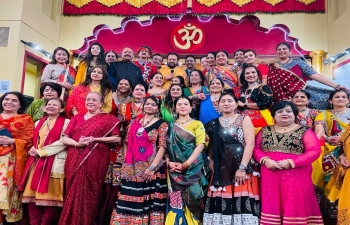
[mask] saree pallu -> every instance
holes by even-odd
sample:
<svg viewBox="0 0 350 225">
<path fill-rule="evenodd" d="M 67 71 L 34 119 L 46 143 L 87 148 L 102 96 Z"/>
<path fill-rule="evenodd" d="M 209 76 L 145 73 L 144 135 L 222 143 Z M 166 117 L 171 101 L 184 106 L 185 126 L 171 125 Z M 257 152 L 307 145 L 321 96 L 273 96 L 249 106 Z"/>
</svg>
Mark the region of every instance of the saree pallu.
<svg viewBox="0 0 350 225">
<path fill-rule="evenodd" d="M 211 100 L 210 95 L 206 95 L 206 99 L 202 101 L 201 101 L 199 113 L 199 119 L 204 125 L 208 123 L 210 121 L 220 117 L 221 115 L 222 114 L 218 113 L 218 106 L 214 106 L 213 104 L 214 104 Z"/>
<path fill-rule="evenodd" d="M 223 81 L 225 86 L 224 85 L 224 89 L 232 89 L 238 85 L 238 79 L 236 74 L 230 70 L 228 69 L 217 67 L 216 67 L 212 69 L 208 69 L 205 75 L 207 80 L 208 85 L 212 79 L 217 78 Z"/>
<path fill-rule="evenodd" d="M 333 202 L 338 200 L 338 204 L 337 225 L 346 225 L 350 224 L 350 197 L 349 193 L 350 187 L 350 172 L 349 168 L 345 168 L 340 163 L 334 171 L 332 176 L 328 184 L 329 187 L 331 187 L 329 196 L 327 197 Z M 350 163 L 350 125 L 342 135 L 341 141 L 343 145 L 344 154 L 347 158 Z"/>
<path fill-rule="evenodd" d="M 202 219 L 204 206 L 204 194 L 203 190 L 205 186 L 208 186 L 208 182 L 202 174 L 202 169 L 204 165 L 203 155 L 199 155 L 199 157 L 191 164 L 189 168 L 181 173 L 168 172 L 169 195 L 166 220 L 166 224 L 171 225 L 175 225 L 186 224 L 190 225 L 195 224 L 199 224 Z M 175 162 L 184 163 L 191 155 L 196 147 L 196 137 L 187 131 L 171 122 L 169 126 L 169 146 L 167 151 L 171 162 Z"/>
<path fill-rule="evenodd" d="M 77 73 L 75 69 L 72 66 L 68 65 L 61 71 L 61 72 L 58 79 L 58 82 L 66 82 L 72 85 L 74 85 L 75 81 L 75 78 Z M 65 102 L 67 101 L 70 91 L 67 89 L 63 87 L 62 88 L 62 92 L 61 99 Z"/>
<path fill-rule="evenodd" d="M 99 142 L 94 144 L 94 142 L 83 148 L 68 147 L 67 156 L 65 165 L 66 185 L 66 194 L 62 212 L 59 223 L 61 225 L 71 224 L 80 225 L 87 225 L 95 223 L 96 218 L 101 201 L 102 191 L 106 173 L 108 167 L 110 154 L 109 155 L 110 148 L 108 144 Z M 64 133 L 77 142 L 81 136 L 103 137 L 109 135 L 119 135 L 119 131 L 117 127 L 119 122 L 117 118 L 109 114 L 101 113 L 85 121 L 83 115 L 74 116 Z"/>
<path fill-rule="evenodd" d="M 31 139 L 33 134 L 34 126 L 32 118 L 26 114 L 22 114 L 4 120 L 0 115 L 0 122 L 1 126 L 7 129 L 11 134 L 13 139 L 15 139 L 15 143 L 8 146 L 0 145 L 0 179 L 3 183 L 0 187 L 0 208 L 6 216 L 6 220 L 9 222 L 15 222 L 22 219 L 22 205 L 21 201 L 22 197 L 18 190 L 18 186 L 27 160 L 27 152 L 31 146 L 32 142 Z"/>
</svg>

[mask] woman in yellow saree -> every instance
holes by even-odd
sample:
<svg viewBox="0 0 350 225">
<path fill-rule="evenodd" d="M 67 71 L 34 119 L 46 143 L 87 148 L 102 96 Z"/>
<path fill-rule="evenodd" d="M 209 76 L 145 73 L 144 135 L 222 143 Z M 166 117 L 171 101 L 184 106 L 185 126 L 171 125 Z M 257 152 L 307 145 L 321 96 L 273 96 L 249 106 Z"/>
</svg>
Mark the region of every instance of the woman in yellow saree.
<svg viewBox="0 0 350 225">
<path fill-rule="evenodd" d="M 350 109 L 346 107 L 349 103 L 349 96 L 345 91 L 339 90 L 334 90 L 329 97 L 329 102 L 331 105 L 331 109 L 321 112 L 315 119 L 315 128 L 317 134 L 319 129 L 324 129 L 323 137 L 326 141 L 323 151 L 319 159 L 317 159 L 322 161 L 322 168 L 313 168 L 313 181 L 316 188 L 316 192 L 321 208 L 321 212 L 325 218 L 337 218 L 337 205 L 335 202 L 337 199 L 332 191 L 333 187 L 332 183 L 330 182 L 330 178 L 335 175 L 336 168 L 340 162 L 340 156 L 342 152 L 342 148 L 339 142 L 342 134 L 348 127 L 350 115 Z"/>
</svg>

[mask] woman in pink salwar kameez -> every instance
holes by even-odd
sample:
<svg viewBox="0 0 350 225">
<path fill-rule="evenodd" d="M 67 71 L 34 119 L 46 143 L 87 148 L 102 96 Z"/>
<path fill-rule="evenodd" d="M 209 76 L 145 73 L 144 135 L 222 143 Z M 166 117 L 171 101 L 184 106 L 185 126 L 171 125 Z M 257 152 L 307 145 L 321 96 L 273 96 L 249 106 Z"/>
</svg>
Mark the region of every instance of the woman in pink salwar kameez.
<svg viewBox="0 0 350 225">
<path fill-rule="evenodd" d="M 313 224 L 324 224 L 320 213 L 311 177 L 312 171 L 312 162 L 318 158 L 321 152 L 319 140 L 312 130 L 305 126 L 300 126 L 294 122 L 299 112 L 293 103 L 286 101 L 280 101 L 272 108 L 272 115 L 275 121 L 275 125 L 265 127 L 257 134 L 256 143 L 254 150 L 254 158 L 261 163 L 261 196 L 262 208 L 260 225 L 281 224 L 296 224 L 300 225 Z"/>
</svg>

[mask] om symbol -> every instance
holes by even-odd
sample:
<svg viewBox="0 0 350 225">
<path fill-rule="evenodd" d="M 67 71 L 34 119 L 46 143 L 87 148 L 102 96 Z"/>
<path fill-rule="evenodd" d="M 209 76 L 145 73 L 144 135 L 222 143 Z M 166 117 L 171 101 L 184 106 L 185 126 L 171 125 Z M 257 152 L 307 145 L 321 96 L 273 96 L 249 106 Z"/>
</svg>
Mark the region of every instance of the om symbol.
<svg viewBox="0 0 350 225">
<path fill-rule="evenodd" d="M 176 27 L 172 32 L 171 37 L 171 41 L 174 47 L 180 50 L 187 52 L 191 52 L 197 50 L 203 46 L 205 37 L 203 30 L 197 25 L 196 25 L 189 23 L 185 23 L 187 24 L 182 24 Z"/>
</svg>

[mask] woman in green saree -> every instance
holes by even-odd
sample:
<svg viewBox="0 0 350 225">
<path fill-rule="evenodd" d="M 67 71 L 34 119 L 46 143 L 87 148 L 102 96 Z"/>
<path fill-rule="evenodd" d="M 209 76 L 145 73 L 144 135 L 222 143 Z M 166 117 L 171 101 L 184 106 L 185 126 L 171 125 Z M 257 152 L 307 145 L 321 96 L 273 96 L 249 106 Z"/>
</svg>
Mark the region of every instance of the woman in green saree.
<svg viewBox="0 0 350 225">
<path fill-rule="evenodd" d="M 204 195 L 203 188 L 209 185 L 202 172 L 204 164 L 204 158 L 202 154 L 205 143 L 205 130 L 203 125 L 200 121 L 192 119 L 189 114 L 192 109 L 192 103 L 190 99 L 186 97 L 182 97 L 175 100 L 176 111 L 179 116 L 176 121 L 170 123 L 168 133 L 168 146 L 166 160 L 169 171 L 168 182 L 169 194 L 167 215 L 166 220 L 166 224 L 172 225 L 177 224 L 186 224 L 188 225 L 197 224 L 202 221 L 204 206 Z"/>
</svg>

